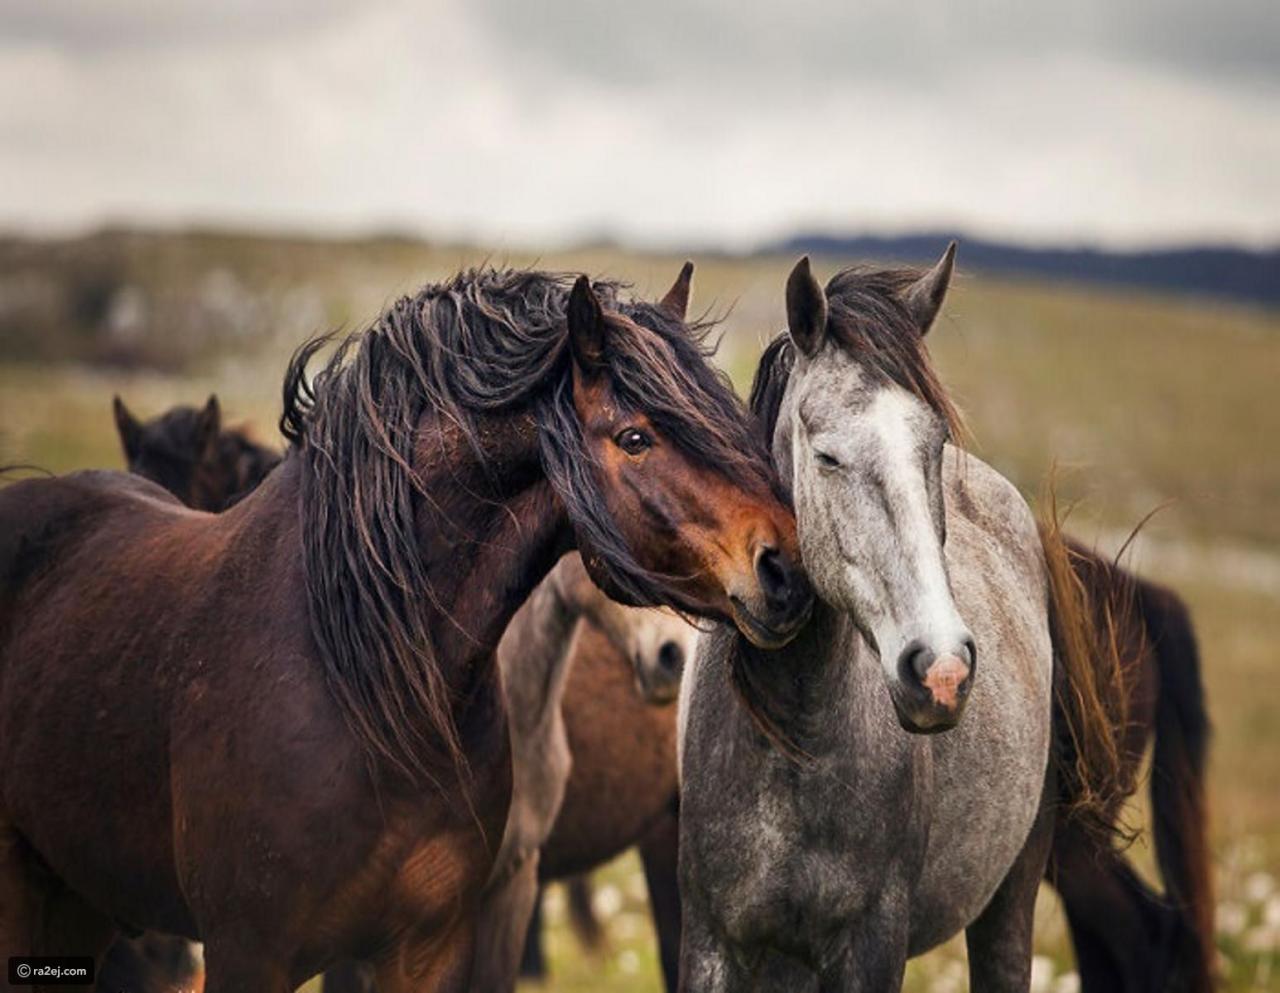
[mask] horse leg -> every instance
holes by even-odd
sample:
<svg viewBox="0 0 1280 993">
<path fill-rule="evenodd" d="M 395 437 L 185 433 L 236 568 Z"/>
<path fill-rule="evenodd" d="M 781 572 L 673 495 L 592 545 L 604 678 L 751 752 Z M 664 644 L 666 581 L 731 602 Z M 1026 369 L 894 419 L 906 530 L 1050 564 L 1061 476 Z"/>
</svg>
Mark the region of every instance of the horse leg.
<svg viewBox="0 0 1280 993">
<path fill-rule="evenodd" d="M 681 934 L 681 907 L 678 880 L 678 853 L 679 823 L 674 799 L 671 810 L 642 840 L 639 847 L 649 895 L 651 913 L 658 941 L 660 959 L 667 993 L 675 993 L 678 981 Z"/>
<path fill-rule="evenodd" d="M 344 961 L 324 972 L 322 983 L 322 993 L 374 993 L 375 985 L 374 966 L 353 959 Z"/>
<path fill-rule="evenodd" d="M 1135 874 L 1120 855 L 1095 843 L 1068 824 L 1059 827 L 1047 876 L 1061 897 L 1071 933 L 1083 993 L 1144 993 L 1165 988 L 1168 978 L 1168 944 L 1174 940 L 1179 916 Z"/>
<path fill-rule="evenodd" d="M 506 882 L 486 893 L 480 909 L 477 930 L 477 956 L 473 967 L 471 989 L 477 993 L 511 993 L 515 988 L 525 939 L 538 893 L 537 871 L 538 855 L 536 849 Z"/>
<path fill-rule="evenodd" d="M 463 993 L 469 989 L 476 945 L 476 919 L 470 916 L 455 924 L 448 932 L 441 934 L 431 930 L 421 935 L 408 935 L 380 959 L 377 965 L 377 993 Z"/>
<path fill-rule="evenodd" d="M 7 961 L 12 956 L 33 954 L 35 945 L 33 930 L 33 901 L 27 877 L 25 844 L 16 833 L 0 824 L 0 960 L 5 966 L 5 971 L 0 974 L 0 989 L 8 990 Z"/>
<path fill-rule="evenodd" d="M 1038 815 L 1025 845 L 985 909 L 966 929 L 971 990 L 996 992 L 1025 993 L 1029 986 L 1033 943 L 1034 909 L 1039 884 L 1044 873 L 1053 839 L 1055 777 L 1049 774 Z"/>
<path fill-rule="evenodd" d="M 231 936 L 213 935 L 205 940 L 205 976 L 204 993 L 291 993 L 293 987 L 286 969 L 266 956 L 248 952 L 252 944 Z"/>
<path fill-rule="evenodd" d="M 15 831 L 0 826 L 0 952 L 6 964 L 0 988 L 8 991 L 7 961 L 10 956 L 88 956 L 98 964 L 117 933 L 115 924 L 90 906 L 38 861 L 25 842 Z M 24 986 L 23 990 L 59 989 L 64 987 Z"/>
<path fill-rule="evenodd" d="M 529 979 L 544 980 L 547 974 L 546 964 L 542 941 L 543 935 L 543 906 L 544 888 L 540 886 L 536 894 L 525 938 L 520 967 L 520 977 Z"/>
<path fill-rule="evenodd" d="M 683 917 L 684 927 L 682 933 L 678 990 L 682 993 L 746 993 L 756 988 L 754 978 L 724 942 L 717 938 L 697 913 L 690 914 L 687 907 Z"/>
</svg>

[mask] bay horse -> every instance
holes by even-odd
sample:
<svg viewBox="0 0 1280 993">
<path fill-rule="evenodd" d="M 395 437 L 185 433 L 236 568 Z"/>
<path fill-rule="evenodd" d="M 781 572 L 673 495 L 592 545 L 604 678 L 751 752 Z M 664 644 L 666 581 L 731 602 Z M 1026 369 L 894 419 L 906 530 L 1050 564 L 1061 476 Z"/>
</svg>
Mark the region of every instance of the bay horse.
<svg viewBox="0 0 1280 993">
<path fill-rule="evenodd" d="M 682 686 L 680 721 L 681 801 L 679 860 L 683 913 L 681 988 L 692 993 L 762 989 L 890 991 L 900 989 L 906 960 L 965 930 L 972 989 L 1025 991 L 1029 984 L 1034 901 L 1051 847 L 1061 786 L 1080 823 L 1106 831 L 1124 794 L 1116 729 L 1123 709 L 1115 646 L 1092 629 L 1092 619 L 1059 569 L 1061 536 L 1038 524 L 1016 489 L 988 466 L 949 443 L 958 423 L 922 343 L 945 297 L 953 266 L 954 244 L 931 271 L 849 268 L 822 289 L 803 258 L 787 283 L 788 333 L 766 351 L 753 395 L 783 480 L 791 486 L 805 566 L 819 598 L 810 624 L 784 649 L 757 652 L 723 629 L 705 637 Z M 1052 725 L 1055 693 L 1064 723 Z"/>
<path fill-rule="evenodd" d="M 641 697 L 656 703 L 673 703 L 683 662 L 692 647 L 697 629 L 673 612 L 627 607 L 607 598 L 589 578 L 578 554 L 564 557 L 516 613 L 498 645 L 497 656 L 506 694 L 513 761 L 513 790 L 505 834 L 484 896 L 472 990 L 512 990 L 537 889 L 538 852 L 555 825 L 572 764 L 561 704 L 565 683 L 582 664 L 594 683 L 590 706 L 610 706 L 602 697 L 629 672 Z M 211 444 L 204 431 L 191 429 L 212 411 L 212 424 L 217 425 L 218 402 L 213 396 L 198 417 L 194 408 L 176 407 L 145 424 L 136 421 L 117 397 L 114 407 L 131 470 L 160 484 L 188 504 L 200 493 L 215 495 L 214 505 L 232 502 L 257 486 L 274 465 L 268 450 L 249 441 L 243 432 L 221 431 L 220 444 Z M 199 981 L 199 965 L 184 939 L 149 935 L 113 943 L 99 976 L 98 989 L 105 993 L 115 989 L 190 990 Z M 326 993 L 363 993 L 374 988 L 372 968 L 352 962 L 326 972 Z M 662 799 L 674 797 L 674 722 L 668 735 L 660 724 L 654 748 L 665 749 L 672 777 Z M 629 794 L 643 798 L 652 792 L 643 776 L 627 775 L 628 755 L 617 755 L 630 782 Z M 255 448 L 264 456 L 248 463 L 223 459 L 222 452 Z M 635 840 L 628 836 L 619 844 L 607 830 L 603 831 L 606 850 L 619 851 Z M 632 693 L 612 702 L 625 722 Z M 631 745 L 644 745 L 644 729 L 634 729 Z M 599 793 L 586 801 L 588 809 L 606 797 Z M 693 273 L 687 267 L 680 276 L 686 283 Z M 251 464 L 261 471 L 239 471 Z M 613 728 L 627 738 L 627 728 Z"/>
<path fill-rule="evenodd" d="M 304 370 L 324 340 L 304 345 L 288 368 L 282 424 L 293 446 L 282 464 L 248 497 L 217 516 L 188 510 L 152 482 L 107 471 L 19 481 L 0 491 L 0 954 L 100 954 L 121 924 L 204 941 L 208 993 L 283 993 L 342 957 L 374 960 L 381 991 L 465 989 L 470 976 L 478 902 L 505 823 L 510 791 L 509 744 L 493 649 L 515 610 L 562 553 L 577 545 L 594 580 L 616 598 L 731 621 L 762 647 L 794 638 L 812 607 L 790 514 L 768 460 L 725 379 L 710 366 L 699 338 L 667 305 L 624 300 L 617 285 L 541 272 L 476 269 L 396 302 L 369 330 L 346 340 L 310 387 Z"/>
<path fill-rule="evenodd" d="M 138 421 L 119 396 L 113 397 L 113 411 L 128 470 L 158 483 L 191 508 L 213 512 L 223 511 L 252 490 L 281 462 L 281 454 L 252 440 L 244 428 L 222 428 L 220 406 L 216 395 L 210 395 L 203 409 L 177 405 L 151 421 Z"/>
</svg>

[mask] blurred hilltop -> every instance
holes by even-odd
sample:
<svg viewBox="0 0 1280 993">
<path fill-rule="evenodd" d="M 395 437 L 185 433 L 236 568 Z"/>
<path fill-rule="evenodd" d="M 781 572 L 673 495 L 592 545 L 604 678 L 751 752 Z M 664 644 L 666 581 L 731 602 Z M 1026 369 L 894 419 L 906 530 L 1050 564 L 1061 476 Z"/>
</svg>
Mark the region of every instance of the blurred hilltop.
<svg viewBox="0 0 1280 993">
<path fill-rule="evenodd" d="M 889 236 L 846 236 L 803 232 L 771 247 L 781 253 L 809 253 L 840 258 L 863 258 L 920 263 L 937 259 L 950 239 L 961 243 L 965 262 L 970 269 L 995 274 L 1045 279 L 1057 282 L 1093 283 L 1280 306 L 1280 248 L 1262 251 L 1226 246 L 1186 246 L 1166 249 L 1124 252 L 1083 247 L 1061 248 L 1036 248 L 966 236 L 958 232 Z"/>
<path fill-rule="evenodd" d="M 342 239 L 228 232 L 109 229 L 68 240 L 0 237 L 0 360 L 67 362 L 178 371 L 227 352 L 297 341 L 316 330 L 364 323 L 397 294 L 465 265 L 486 261 L 574 268 L 636 280 L 669 278 L 651 267 L 664 257 L 597 245 L 539 255 L 519 250 L 498 255 L 474 247 L 440 244 L 394 235 Z M 1117 289 L 1152 289 L 1273 307 L 1280 306 L 1280 251 L 1198 248 L 1124 254 L 1082 249 L 1032 249 L 959 236 L 961 271 L 1070 284 L 1101 283 Z M 807 252 L 829 260 L 932 261 L 954 235 L 938 233 L 898 237 L 844 237 L 814 234 L 798 235 L 750 257 L 699 254 L 698 299 L 720 298 L 716 270 L 769 268 L 771 260 Z"/>
</svg>

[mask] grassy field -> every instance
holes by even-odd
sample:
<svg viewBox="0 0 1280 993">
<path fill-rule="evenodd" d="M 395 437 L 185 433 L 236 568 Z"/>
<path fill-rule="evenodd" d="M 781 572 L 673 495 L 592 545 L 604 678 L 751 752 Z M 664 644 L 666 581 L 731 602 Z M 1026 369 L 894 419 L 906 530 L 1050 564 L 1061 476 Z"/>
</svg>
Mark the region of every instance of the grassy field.
<svg viewBox="0 0 1280 993">
<path fill-rule="evenodd" d="M 1142 515 L 1166 503 L 1139 540 L 1132 561 L 1140 571 L 1177 587 L 1190 602 L 1199 631 L 1215 733 L 1211 785 L 1223 965 L 1229 991 L 1280 989 L 1280 614 L 1280 407 L 1273 399 L 1280 372 L 1280 314 L 1209 303 L 964 276 L 929 341 L 938 365 L 966 414 L 976 450 L 1032 496 L 1055 461 L 1062 495 L 1075 503 L 1070 530 L 1113 550 Z M 92 248 L 96 269 L 110 273 L 112 292 L 103 312 L 116 340 L 104 344 L 49 319 L 20 342 L 9 309 L 0 339 L 0 463 L 31 462 L 56 471 L 121 464 L 109 407 L 116 391 L 142 416 L 218 391 L 226 414 L 252 422 L 263 440 L 274 440 L 280 374 L 288 351 L 308 331 L 367 323 L 384 303 L 421 282 L 487 257 L 524 265 L 535 258 L 391 241 L 339 244 L 209 236 L 174 238 L 140 236 Z M 656 964 L 638 864 L 629 856 L 602 872 L 597 895 L 610 932 L 606 951 L 585 957 L 569 935 L 557 896 L 550 907 L 551 992 L 657 990 Z M 782 323 L 782 285 L 791 259 L 697 259 L 694 305 L 724 316 L 723 362 L 744 390 L 761 345 Z M 594 250 L 541 256 L 540 264 L 623 277 L 645 295 L 661 295 L 681 260 Z M 1038 917 L 1036 990 L 1069 993 L 1074 987 L 1063 919 L 1051 894 L 1044 893 Z M 963 988 L 960 945 L 955 943 L 911 965 L 907 989 L 940 993 Z M 36 286 L 69 255 L 0 247 L 0 289 Z M 170 370 L 121 369 L 100 364 L 122 358 Z M 1138 861 L 1150 864 L 1149 842 L 1144 836 L 1133 849 Z M 819 274 L 835 272 L 834 260 L 817 260 Z"/>
</svg>

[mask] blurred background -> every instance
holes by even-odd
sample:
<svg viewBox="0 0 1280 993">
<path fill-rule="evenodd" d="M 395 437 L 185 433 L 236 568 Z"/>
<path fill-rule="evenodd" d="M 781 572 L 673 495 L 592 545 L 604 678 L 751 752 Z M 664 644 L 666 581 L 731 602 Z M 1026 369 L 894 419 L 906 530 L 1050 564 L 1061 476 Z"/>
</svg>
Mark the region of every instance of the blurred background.
<svg viewBox="0 0 1280 993">
<path fill-rule="evenodd" d="M 1280 6 L 1272 0 L 1079 0 L 1075 3 L 915 0 L 617 3 L 587 0 L 334 3 L 329 0 L 235 0 L 199 5 L 160 0 L 5 0 L 0 6 L 0 463 L 29 462 L 57 471 L 123 464 L 109 408 L 116 392 L 142 417 L 218 392 L 225 415 L 276 445 L 280 381 L 287 353 L 314 331 L 364 326 L 401 293 L 479 261 L 579 270 L 626 279 L 644 296 L 661 295 L 686 256 L 697 262 L 693 307 L 723 317 L 721 360 L 744 391 L 763 343 L 782 326 L 782 280 L 799 252 L 811 252 L 822 277 L 857 259 L 932 261 L 950 236 L 960 238 L 960 275 L 929 347 L 972 427 L 975 449 L 1033 497 L 1055 462 L 1073 533 L 1109 552 L 1156 506 L 1127 563 L 1180 591 L 1195 612 L 1215 733 L 1210 783 L 1224 973 L 1231 991 L 1280 989 L 1280 328 Z M 604 872 L 595 899 L 609 927 L 606 949 L 588 957 L 568 935 L 560 896 L 550 899 L 551 991 L 660 989 L 639 864 L 627 857 Z M 1037 993 L 1074 993 L 1063 915 L 1047 892 L 1038 911 Z M 963 989 L 958 942 L 911 965 L 909 991 Z M 1133 853 L 1149 866 L 1149 840 L 1141 837 Z"/>
</svg>

